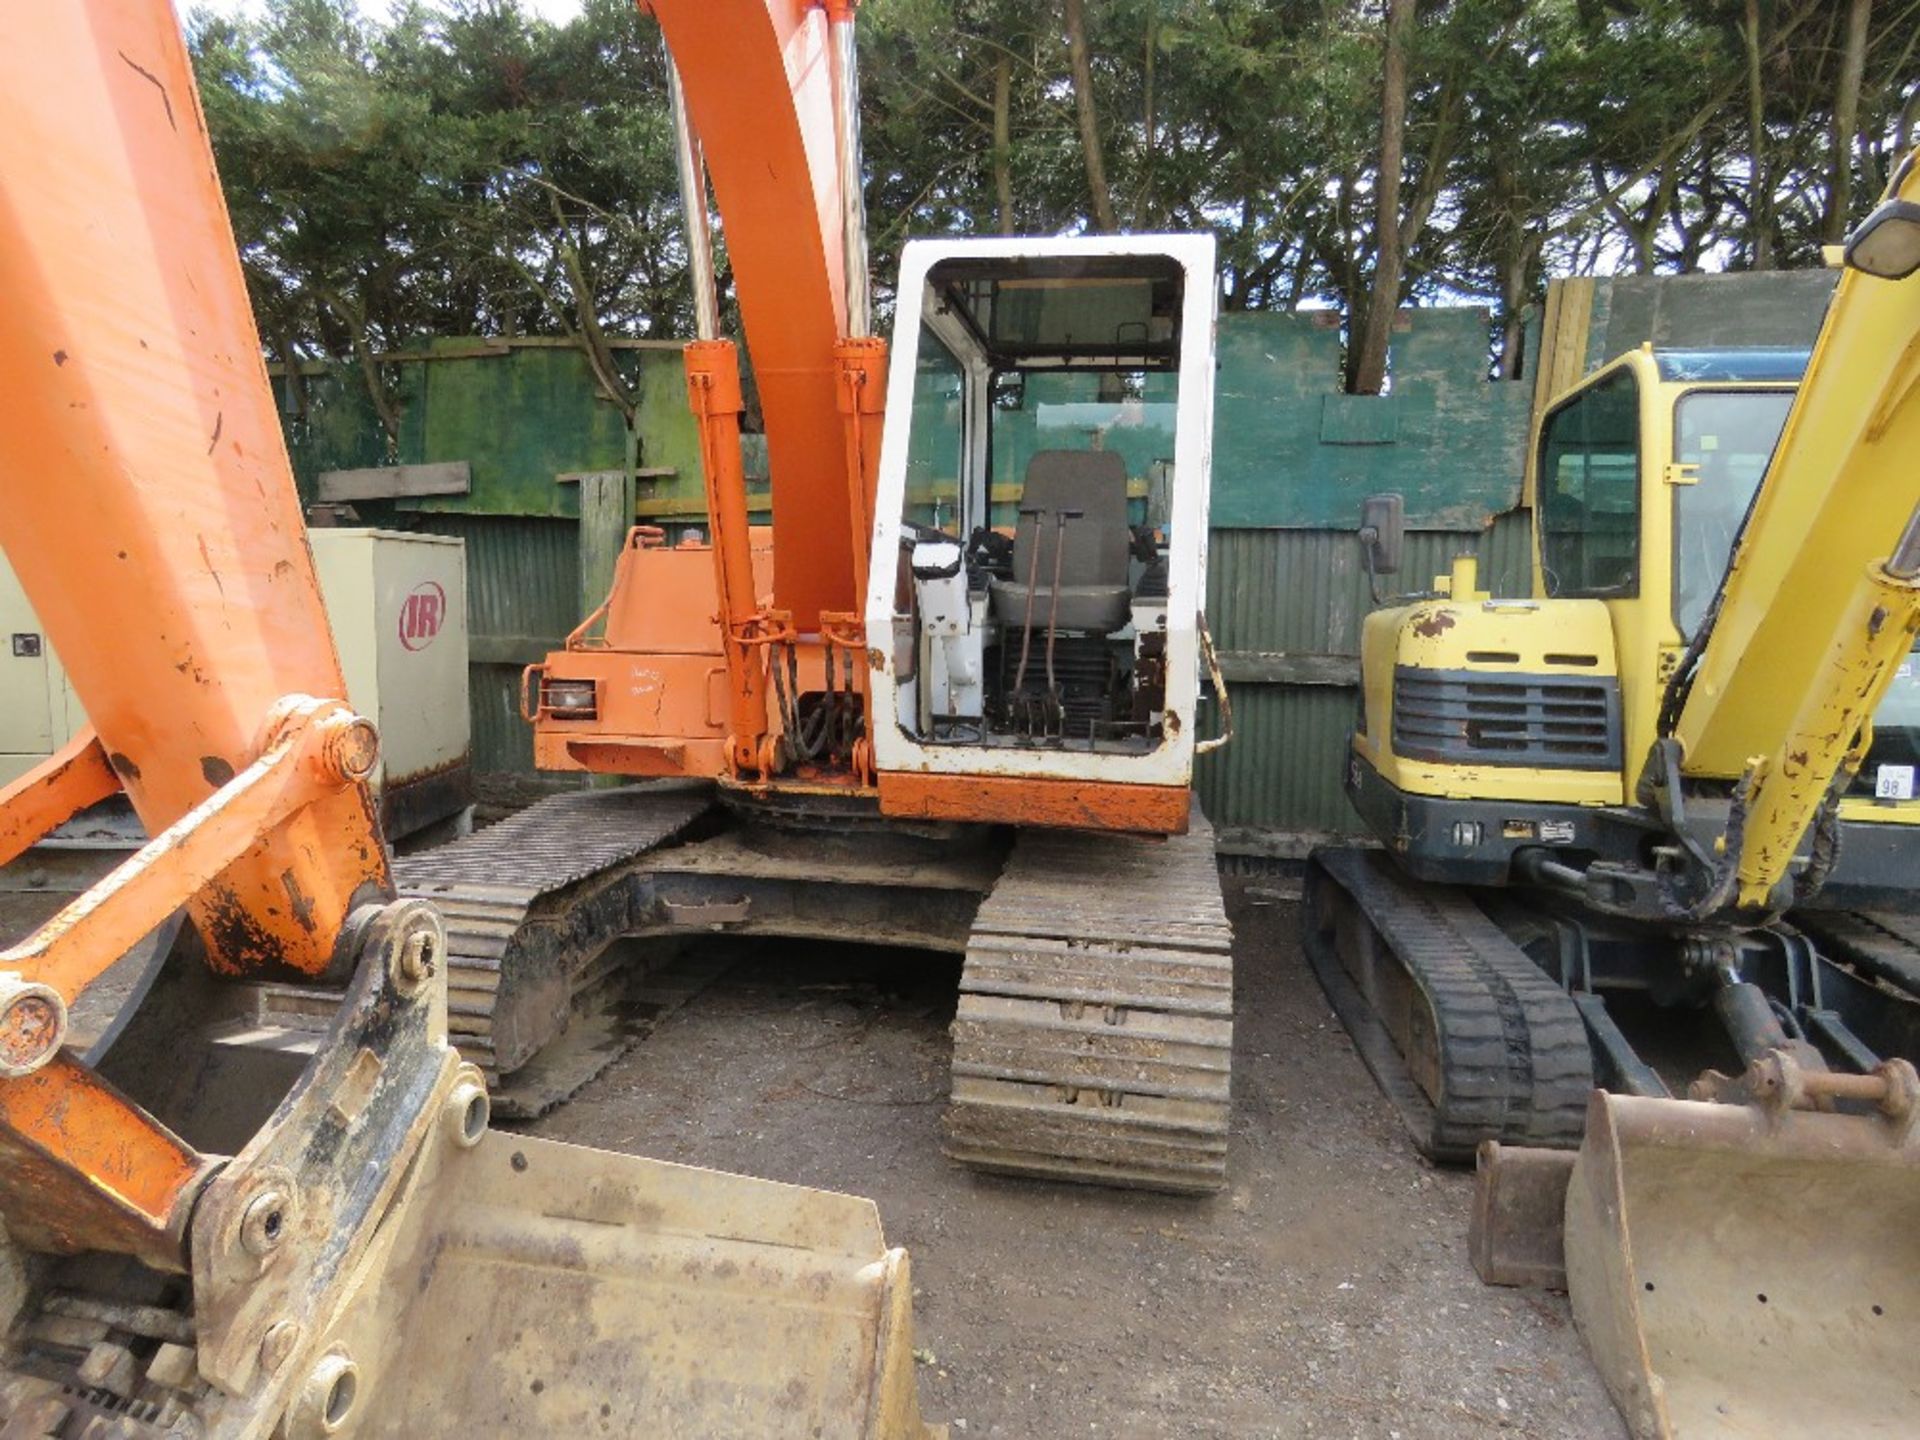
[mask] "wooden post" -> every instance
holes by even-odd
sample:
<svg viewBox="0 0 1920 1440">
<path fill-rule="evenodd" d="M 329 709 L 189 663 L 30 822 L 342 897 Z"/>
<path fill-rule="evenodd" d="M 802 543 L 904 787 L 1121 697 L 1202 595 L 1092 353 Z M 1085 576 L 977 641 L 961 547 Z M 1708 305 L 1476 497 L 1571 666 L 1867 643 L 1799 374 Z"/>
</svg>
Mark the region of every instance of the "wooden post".
<svg viewBox="0 0 1920 1440">
<path fill-rule="evenodd" d="M 628 431 L 626 464 L 622 470 L 585 472 L 577 476 L 580 519 L 578 537 L 580 588 L 579 615 L 588 615 L 606 600 L 613 582 L 615 563 L 635 516 L 638 433 Z"/>
</svg>

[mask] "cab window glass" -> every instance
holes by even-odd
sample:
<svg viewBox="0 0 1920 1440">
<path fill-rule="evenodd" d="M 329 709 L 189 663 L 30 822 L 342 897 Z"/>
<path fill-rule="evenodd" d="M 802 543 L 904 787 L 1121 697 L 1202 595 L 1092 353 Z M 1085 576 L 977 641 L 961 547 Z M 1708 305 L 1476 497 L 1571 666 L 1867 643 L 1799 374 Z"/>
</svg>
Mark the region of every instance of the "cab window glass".
<svg viewBox="0 0 1920 1440">
<path fill-rule="evenodd" d="M 1549 417 L 1541 437 L 1538 470 L 1538 517 L 1542 566 L 1547 594 L 1559 596 L 1630 596 L 1638 593 L 1639 513 L 1637 386 L 1631 371 L 1621 370 L 1562 406 Z"/>
<path fill-rule="evenodd" d="M 1696 469 L 1693 483 L 1675 486 L 1675 621 L 1682 636 L 1691 639 L 1717 592 L 1748 509 L 1767 466 L 1794 396 L 1787 391 L 1698 391 L 1683 397 L 1676 405 L 1674 459 Z"/>
<path fill-rule="evenodd" d="M 915 523 L 948 530 L 958 527 L 966 431 L 963 369 L 957 358 L 933 330 L 923 325 L 917 351 L 909 445 L 905 518 Z"/>
</svg>

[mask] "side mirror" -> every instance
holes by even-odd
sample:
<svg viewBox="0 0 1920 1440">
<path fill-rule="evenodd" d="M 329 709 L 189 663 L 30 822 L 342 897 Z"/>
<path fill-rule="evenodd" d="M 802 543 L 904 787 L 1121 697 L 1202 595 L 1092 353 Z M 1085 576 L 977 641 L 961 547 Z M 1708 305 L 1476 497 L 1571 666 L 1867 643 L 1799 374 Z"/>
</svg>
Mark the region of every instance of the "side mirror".
<svg viewBox="0 0 1920 1440">
<path fill-rule="evenodd" d="M 1373 575 L 1396 574 L 1401 567 L 1405 528 L 1403 496 L 1397 492 L 1368 497 L 1364 501 L 1358 537 L 1363 548 L 1369 573 Z"/>
<path fill-rule="evenodd" d="M 1845 241 L 1844 261 L 1847 266 L 1882 279 L 1902 280 L 1920 270 L 1920 204 L 1896 198 L 1882 202 Z"/>
</svg>

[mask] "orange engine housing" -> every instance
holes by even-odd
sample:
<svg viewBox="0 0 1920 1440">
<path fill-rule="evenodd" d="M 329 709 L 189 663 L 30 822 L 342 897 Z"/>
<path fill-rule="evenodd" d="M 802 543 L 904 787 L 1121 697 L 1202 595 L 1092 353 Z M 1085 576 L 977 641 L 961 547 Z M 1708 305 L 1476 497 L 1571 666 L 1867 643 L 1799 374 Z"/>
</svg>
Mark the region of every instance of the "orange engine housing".
<svg viewBox="0 0 1920 1440">
<path fill-rule="evenodd" d="M 534 727 L 534 761 L 541 770 L 604 773 L 646 778 L 676 777 L 721 778 L 730 775 L 728 722 L 731 693 L 721 630 L 713 550 L 707 543 L 659 544 L 658 532 L 636 526 L 616 563 L 614 582 L 606 604 L 568 638 L 567 647 L 528 669 L 523 681 L 522 712 Z M 752 527 L 750 538 L 755 591 L 764 607 L 772 591 L 772 528 Z M 797 644 L 798 690 L 818 690 L 825 684 L 824 653 L 818 644 Z M 770 735 L 781 734 L 778 714 L 768 715 Z M 766 650 L 761 648 L 756 659 L 764 674 Z"/>
</svg>

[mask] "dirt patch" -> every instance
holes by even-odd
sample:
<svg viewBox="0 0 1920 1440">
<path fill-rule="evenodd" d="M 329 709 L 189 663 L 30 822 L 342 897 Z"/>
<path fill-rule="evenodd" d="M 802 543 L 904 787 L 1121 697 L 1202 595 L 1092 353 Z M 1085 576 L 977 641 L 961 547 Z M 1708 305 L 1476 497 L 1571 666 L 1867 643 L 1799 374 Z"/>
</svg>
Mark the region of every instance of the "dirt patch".
<svg viewBox="0 0 1920 1440">
<path fill-rule="evenodd" d="M 958 963 L 920 952 L 756 943 L 737 966 L 557 1113 L 526 1129 L 560 1139 L 873 1196 L 891 1239 L 912 1251 L 923 1409 L 962 1436 L 1398 1437 L 1519 1436 L 1618 1440 L 1626 1435 L 1581 1347 L 1563 1298 L 1480 1287 L 1465 1258 L 1470 1177 L 1420 1162 L 1325 1004 L 1296 947 L 1294 906 L 1250 901 L 1232 887 L 1240 992 L 1230 1190 L 1202 1201 L 972 1176 L 945 1160 L 938 1145 Z"/>
</svg>

